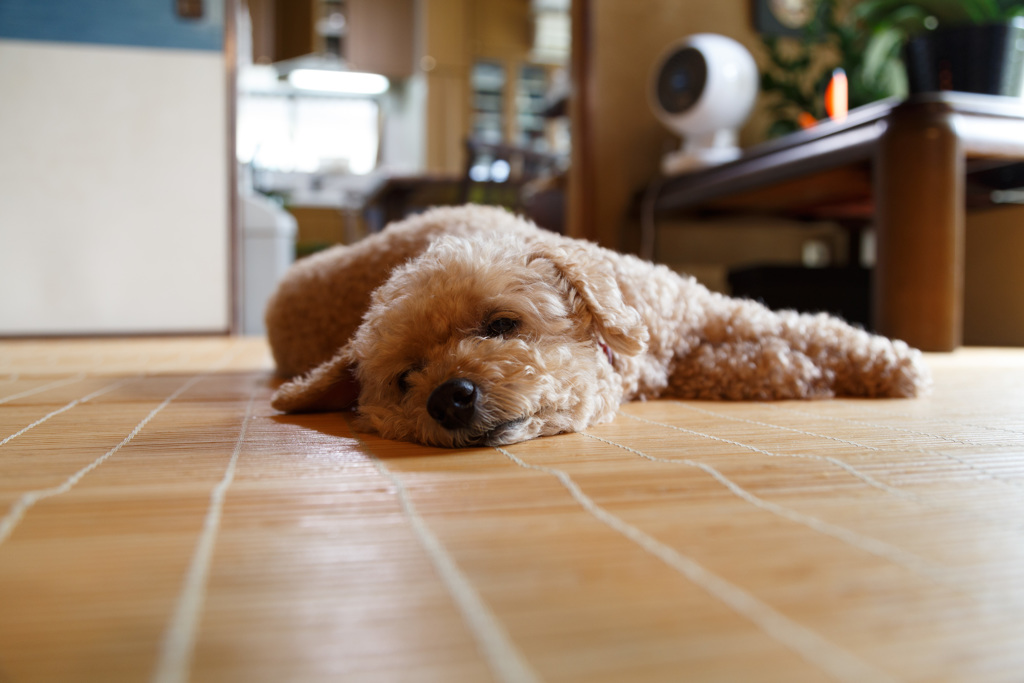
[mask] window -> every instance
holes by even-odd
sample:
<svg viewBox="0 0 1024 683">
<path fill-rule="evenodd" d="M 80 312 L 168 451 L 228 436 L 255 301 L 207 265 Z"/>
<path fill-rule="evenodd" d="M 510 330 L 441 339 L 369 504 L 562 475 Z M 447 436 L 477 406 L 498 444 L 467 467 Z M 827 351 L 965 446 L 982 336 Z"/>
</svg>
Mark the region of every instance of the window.
<svg viewBox="0 0 1024 683">
<path fill-rule="evenodd" d="M 238 101 L 237 150 L 239 161 L 252 164 L 259 169 L 286 171 L 350 173 L 360 175 L 370 173 L 376 167 L 379 144 L 379 108 L 376 100 L 342 97 L 306 96 L 287 94 L 241 94 Z"/>
</svg>

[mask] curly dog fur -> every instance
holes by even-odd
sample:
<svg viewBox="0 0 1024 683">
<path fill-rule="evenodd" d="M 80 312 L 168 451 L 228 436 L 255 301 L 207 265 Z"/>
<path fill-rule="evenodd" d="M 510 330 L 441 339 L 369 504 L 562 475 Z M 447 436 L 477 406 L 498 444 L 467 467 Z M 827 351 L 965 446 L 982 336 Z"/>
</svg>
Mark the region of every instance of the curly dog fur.
<svg viewBox="0 0 1024 683">
<path fill-rule="evenodd" d="M 294 264 L 267 307 L 266 323 L 278 372 L 292 379 L 277 390 L 272 405 L 285 412 L 358 408 L 358 426 L 390 438 L 443 446 L 498 445 L 580 429 L 612 418 L 621 402 L 665 396 L 702 399 L 804 399 L 836 396 L 909 397 L 921 393 L 930 381 L 920 353 L 905 344 L 859 330 L 832 316 L 772 311 L 753 301 L 725 297 L 665 267 L 545 231 L 499 208 L 468 206 L 436 209 L 394 224 L 355 245 L 335 247 Z"/>
</svg>

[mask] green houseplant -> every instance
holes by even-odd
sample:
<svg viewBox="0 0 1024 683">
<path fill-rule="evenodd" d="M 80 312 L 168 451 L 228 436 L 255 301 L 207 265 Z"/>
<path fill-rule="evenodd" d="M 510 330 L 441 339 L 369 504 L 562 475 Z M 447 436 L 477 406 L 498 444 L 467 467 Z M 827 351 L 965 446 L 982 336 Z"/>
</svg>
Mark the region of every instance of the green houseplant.
<svg viewBox="0 0 1024 683">
<path fill-rule="evenodd" d="M 1024 15 L 1024 4 L 1018 0 L 861 0 L 852 6 L 850 17 L 869 28 L 875 36 L 890 42 L 904 40 L 910 36 L 945 25 L 987 24 L 1007 22 L 1016 17 Z"/>
<path fill-rule="evenodd" d="M 1022 85 L 1021 72 L 1024 52 L 1018 44 L 1024 37 L 1024 3 L 1020 0 L 861 0 L 853 5 L 847 20 L 868 34 L 864 55 L 865 69 L 874 76 L 888 69 L 893 76 L 905 67 L 906 89 L 912 92 L 932 90 L 962 90 L 995 94 L 1020 95 Z"/>
<path fill-rule="evenodd" d="M 784 134 L 798 128 L 797 118 L 803 111 L 818 119 L 824 117 L 823 96 L 833 69 L 841 66 L 847 73 L 851 108 L 890 96 L 905 97 L 910 92 L 951 89 L 1021 96 L 1024 78 L 1024 0 L 860 0 L 853 3 L 821 0 L 816 17 L 800 39 L 763 38 L 769 64 L 762 74 L 762 90 L 771 96 L 769 107 L 774 119 L 769 136 Z"/>
</svg>

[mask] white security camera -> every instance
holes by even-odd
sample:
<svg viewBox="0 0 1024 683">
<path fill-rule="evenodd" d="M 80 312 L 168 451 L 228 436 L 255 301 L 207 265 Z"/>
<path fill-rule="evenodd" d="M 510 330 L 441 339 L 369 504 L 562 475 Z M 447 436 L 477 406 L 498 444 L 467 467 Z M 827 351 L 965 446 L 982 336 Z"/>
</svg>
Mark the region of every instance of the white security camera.
<svg viewBox="0 0 1024 683">
<path fill-rule="evenodd" d="M 758 69 L 750 52 L 738 42 L 722 35 L 705 33 L 683 38 L 668 49 L 657 64 L 652 81 L 651 106 L 656 115 L 669 129 L 683 137 L 682 148 L 666 155 L 662 162 L 662 170 L 667 175 L 731 161 L 741 154 L 737 145 L 738 131 L 751 113 L 759 88 Z"/>
</svg>

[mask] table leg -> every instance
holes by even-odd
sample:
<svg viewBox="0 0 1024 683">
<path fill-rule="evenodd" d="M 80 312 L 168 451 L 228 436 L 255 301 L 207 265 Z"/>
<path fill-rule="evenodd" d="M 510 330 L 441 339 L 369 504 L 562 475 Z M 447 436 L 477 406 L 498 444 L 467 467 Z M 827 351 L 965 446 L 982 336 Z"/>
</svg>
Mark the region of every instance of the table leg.
<svg viewBox="0 0 1024 683">
<path fill-rule="evenodd" d="M 874 183 L 877 227 L 877 255 L 874 302 L 876 331 L 927 351 L 951 351 L 962 343 L 964 255 L 964 155 L 954 127 L 953 115 L 943 105 L 924 104 L 898 107 L 890 116 L 875 160 Z"/>
</svg>

